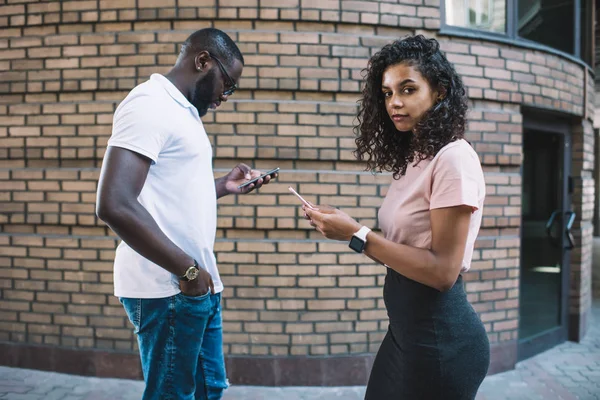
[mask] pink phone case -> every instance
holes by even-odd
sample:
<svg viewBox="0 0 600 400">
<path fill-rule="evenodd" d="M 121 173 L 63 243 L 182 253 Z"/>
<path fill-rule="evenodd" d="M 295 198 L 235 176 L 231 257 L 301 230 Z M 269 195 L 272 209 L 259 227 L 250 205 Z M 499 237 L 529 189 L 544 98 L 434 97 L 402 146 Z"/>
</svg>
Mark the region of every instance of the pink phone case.
<svg viewBox="0 0 600 400">
<path fill-rule="evenodd" d="M 302 202 L 304 204 L 311 209 L 315 210 L 313 209 L 316 209 L 309 203 L 300 195 L 290 186 L 288 189 L 291 193 L 298 197 Z"/>
</svg>

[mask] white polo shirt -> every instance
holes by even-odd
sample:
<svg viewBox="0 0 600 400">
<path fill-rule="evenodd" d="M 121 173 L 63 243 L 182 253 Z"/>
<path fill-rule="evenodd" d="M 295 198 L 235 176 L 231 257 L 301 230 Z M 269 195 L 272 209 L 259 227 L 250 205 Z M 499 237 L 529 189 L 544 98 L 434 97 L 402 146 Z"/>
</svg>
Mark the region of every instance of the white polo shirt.
<svg viewBox="0 0 600 400">
<path fill-rule="evenodd" d="M 195 260 L 212 275 L 216 293 L 223 290 L 213 251 L 216 233 L 217 215 L 216 193 L 212 163 L 212 147 L 196 109 L 168 79 L 159 74 L 153 74 L 150 79 L 134 88 L 117 108 L 114 117 L 112 135 L 107 145 L 123 148 L 142 154 L 152 160 L 148 175 L 138 200 L 152 216 L 167 237 Z M 161 298 L 180 293 L 178 277 L 143 257 L 128 246 L 125 242 L 121 242 L 116 251 L 114 266 L 114 292 L 116 296 L 134 298 Z"/>
</svg>

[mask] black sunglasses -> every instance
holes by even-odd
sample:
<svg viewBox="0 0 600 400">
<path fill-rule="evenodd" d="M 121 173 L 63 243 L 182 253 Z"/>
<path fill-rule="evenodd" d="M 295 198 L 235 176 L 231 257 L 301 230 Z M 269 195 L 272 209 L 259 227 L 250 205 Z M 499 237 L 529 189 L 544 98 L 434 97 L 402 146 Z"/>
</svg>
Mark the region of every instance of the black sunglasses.
<svg viewBox="0 0 600 400">
<path fill-rule="evenodd" d="M 229 82 L 228 83 L 229 87 L 222 93 L 225 96 L 231 96 L 238 88 L 237 84 L 234 81 L 227 72 L 224 66 L 220 60 L 215 56 L 209 53 L 210 57 L 211 57 L 216 61 L 221 71 L 225 76 Z"/>
</svg>

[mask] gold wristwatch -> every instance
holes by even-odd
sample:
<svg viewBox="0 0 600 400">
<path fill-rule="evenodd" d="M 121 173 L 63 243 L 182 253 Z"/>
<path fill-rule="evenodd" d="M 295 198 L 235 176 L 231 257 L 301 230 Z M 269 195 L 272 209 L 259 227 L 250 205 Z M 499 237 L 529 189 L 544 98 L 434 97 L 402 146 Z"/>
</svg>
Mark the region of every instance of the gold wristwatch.
<svg viewBox="0 0 600 400">
<path fill-rule="evenodd" d="M 188 282 L 193 280 L 197 278 L 199 274 L 199 270 L 197 261 L 194 258 L 194 264 L 187 269 L 184 275 L 183 275 L 178 278 L 182 281 L 184 281 Z"/>
</svg>

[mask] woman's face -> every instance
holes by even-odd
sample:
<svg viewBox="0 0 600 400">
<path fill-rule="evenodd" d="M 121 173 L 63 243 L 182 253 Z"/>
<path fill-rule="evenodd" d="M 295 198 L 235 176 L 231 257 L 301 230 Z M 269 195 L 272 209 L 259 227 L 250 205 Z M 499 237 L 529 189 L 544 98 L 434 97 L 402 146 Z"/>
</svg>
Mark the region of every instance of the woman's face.
<svg viewBox="0 0 600 400">
<path fill-rule="evenodd" d="M 439 94 L 431 88 L 427 80 L 413 67 L 405 63 L 401 63 L 387 67 L 383 74 L 382 83 L 382 91 L 385 101 L 386 110 L 397 130 L 402 131 L 411 131 L 416 125 L 427 111 L 434 105 Z"/>
</svg>

